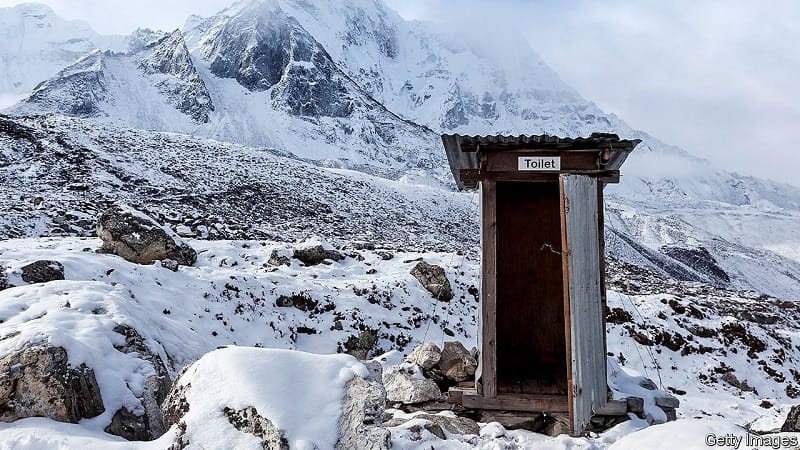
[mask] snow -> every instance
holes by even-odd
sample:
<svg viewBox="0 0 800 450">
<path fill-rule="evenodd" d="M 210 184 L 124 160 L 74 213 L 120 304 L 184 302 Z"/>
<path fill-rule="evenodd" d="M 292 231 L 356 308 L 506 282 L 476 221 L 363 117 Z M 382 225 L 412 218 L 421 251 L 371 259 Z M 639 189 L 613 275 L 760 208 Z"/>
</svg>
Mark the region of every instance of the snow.
<svg viewBox="0 0 800 450">
<path fill-rule="evenodd" d="M 41 418 L 29 418 L 19 420 L 12 423 L 0 423 L 0 449 L 17 450 L 87 449 L 132 450 L 163 450 L 175 441 L 177 430 L 173 428 L 156 440 L 148 442 L 130 442 L 119 437 L 88 429 L 80 424 L 68 424 Z"/>
</svg>

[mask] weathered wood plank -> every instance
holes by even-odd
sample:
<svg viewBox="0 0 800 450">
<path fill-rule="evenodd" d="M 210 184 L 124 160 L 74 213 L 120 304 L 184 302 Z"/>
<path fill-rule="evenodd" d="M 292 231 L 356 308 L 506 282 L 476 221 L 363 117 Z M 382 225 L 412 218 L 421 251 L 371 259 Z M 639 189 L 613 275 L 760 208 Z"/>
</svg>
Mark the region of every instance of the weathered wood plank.
<svg viewBox="0 0 800 450">
<path fill-rule="evenodd" d="M 496 326 L 495 320 L 496 314 L 497 272 L 497 261 L 496 257 L 497 247 L 496 192 L 496 182 L 488 180 L 481 183 L 482 220 L 481 225 L 482 268 L 481 293 L 481 352 L 480 383 L 481 393 L 486 397 L 491 398 L 497 395 L 497 369 Z"/>
<path fill-rule="evenodd" d="M 480 181 L 483 177 L 479 169 L 460 169 L 460 179 L 462 182 L 473 181 Z"/>
<path fill-rule="evenodd" d="M 519 157 L 560 157 L 561 161 L 561 170 L 593 170 L 597 171 L 602 169 L 598 163 L 598 154 L 595 152 L 498 152 L 487 155 L 486 171 L 517 171 Z"/>
<path fill-rule="evenodd" d="M 504 171 L 489 171 L 483 170 L 462 170 L 462 182 L 490 180 L 496 181 L 541 182 L 558 182 L 560 175 L 564 173 L 585 175 L 598 178 L 605 183 L 618 183 L 620 179 L 619 171 L 609 171 L 605 170 L 595 171 L 571 170 L 559 172 L 542 172 Z"/>
<path fill-rule="evenodd" d="M 603 318 L 599 254 L 600 248 L 598 197 L 597 179 L 579 175 L 561 175 L 562 207 L 565 221 L 564 234 L 564 250 L 568 270 L 567 289 L 568 287 L 571 354 L 573 433 L 580 433 L 588 424 L 594 411 L 605 407 L 607 396 L 605 338 Z"/>
<path fill-rule="evenodd" d="M 462 404 L 465 408 L 514 411 L 546 412 L 551 413 L 562 413 L 568 411 L 568 401 L 566 396 L 532 395 L 519 394 L 513 395 L 501 395 L 491 398 L 478 395 L 464 393 L 462 399 Z"/>
</svg>

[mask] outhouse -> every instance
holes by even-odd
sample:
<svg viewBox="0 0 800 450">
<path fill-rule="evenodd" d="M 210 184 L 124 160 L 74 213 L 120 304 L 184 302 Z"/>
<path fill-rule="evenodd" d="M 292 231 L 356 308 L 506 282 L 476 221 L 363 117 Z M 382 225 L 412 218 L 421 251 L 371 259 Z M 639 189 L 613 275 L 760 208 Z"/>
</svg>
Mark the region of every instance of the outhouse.
<svg viewBox="0 0 800 450">
<path fill-rule="evenodd" d="M 603 204 L 603 185 L 619 182 L 621 165 L 640 140 L 621 140 L 617 135 L 596 133 L 587 138 L 561 138 L 545 135 L 523 136 L 442 136 L 452 172 L 459 189 L 479 187 L 481 203 L 481 245 L 482 255 L 480 357 L 475 389 L 457 389 L 453 394 L 466 408 L 491 410 L 530 411 L 568 415 L 572 434 L 582 434 L 593 415 L 607 408 L 604 259 Z"/>
</svg>

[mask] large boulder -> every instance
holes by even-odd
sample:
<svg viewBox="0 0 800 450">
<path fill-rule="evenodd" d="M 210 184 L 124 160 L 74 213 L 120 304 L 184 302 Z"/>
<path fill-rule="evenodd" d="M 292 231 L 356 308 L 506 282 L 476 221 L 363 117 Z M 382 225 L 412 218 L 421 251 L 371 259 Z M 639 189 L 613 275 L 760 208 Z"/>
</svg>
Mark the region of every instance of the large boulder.
<svg viewBox="0 0 800 450">
<path fill-rule="evenodd" d="M 800 405 L 796 405 L 791 407 L 791 408 L 784 423 L 781 428 L 780 432 L 800 432 Z"/>
<path fill-rule="evenodd" d="M 442 356 L 442 352 L 436 344 L 428 342 L 416 347 L 406 359 L 407 362 L 416 364 L 424 370 L 429 370 L 437 366 L 440 362 Z"/>
<path fill-rule="evenodd" d="M 69 367 L 67 351 L 63 348 L 40 345 L 26 347 L 21 350 L 6 355 L 0 361 L 0 421 L 7 422 L 30 417 L 46 417 L 60 422 L 78 423 L 81 419 L 95 417 L 104 412 L 102 397 L 93 370 L 83 365 L 76 367 Z"/>
<path fill-rule="evenodd" d="M 181 265 L 191 266 L 196 262 L 197 253 L 169 228 L 163 227 L 150 217 L 138 211 L 120 206 L 114 206 L 103 212 L 98 219 L 97 228 L 97 234 L 103 241 L 103 245 L 100 251 L 117 255 L 131 262 L 141 264 L 151 264 L 157 260 L 172 260 Z"/>
<path fill-rule="evenodd" d="M 314 266 L 329 260 L 338 262 L 343 260 L 345 256 L 331 246 L 325 241 L 317 239 L 318 240 L 308 241 L 294 248 L 293 253 L 293 257 L 299 260 L 307 266 Z"/>
<path fill-rule="evenodd" d="M 424 377 L 419 367 L 416 364 L 407 363 L 399 365 L 392 366 L 386 369 L 382 376 L 383 383 L 387 392 L 387 400 L 390 402 L 397 402 L 405 404 L 414 404 L 440 400 L 442 396 L 441 391 L 435 381 Z"/>
<path fill-rule="evenodd" d="M 370 374 L 365 377 L 353 377 L 347 385 L 339 426 L 339 440 L 336 445 L 337 450 L 361 449 L 366 450 L 383 450 L 391 447 L 391 433 L 386 429 L 380 426 L 382 414 L 386 407 L 386 391 L 382 383 L 382 366 L 376 362 L 365 363 Z"/>
<path fill-rule="evenodd" d="M 443 268 L 439 266 L 429 264 L 423 261 L 419 261 L 415 266 L 410 273 L 421 283 L 423 287 L 429 291 L 436 300 L 448 302 L 454 297 L 453 292 L 449 281 Z"/>
<path fill-rule="evenodd" d="M 40 260 L 26 265 L 21 268 L 21 278 L 27 283 L 33 284 L 36 283 L 44 283 L 52 281 L 61 280 L 65 280 L 64 267 L 59 261 Z"/>
<path fill-rule="evenodd" d="M 227 347 L 210 352 L 183 370 L 179 375 L 162 407 L 166 427 L 178 424 L 178 440 L 173 447 L 214 448 L 219 446 L 219 432 L 225 432 L 225 445 L 230 448 L 251 447 L 255 439 L 264 449 L 313 448 L 385 450 L 390 446 L 388 431 L 379 427 L 381 413 L 385 408 L 385 394 L 379 382 L 380 370 L 373 366 L 371 370 L 349 355 L 316 355 L 287 350 L 237 347 Z M 309 414 L 313 414 L 314 426 L 308 426 Z"/>
<path fill-rule="evenodd" d="M 445 342 L 440 356 L 439 367 L 446 378 L 454 382 L 460 382 L 465 381 L 473 377 L 478 364 L 476 360 L 464 346 L 459 342 L 455 341 Z"/>
<path fill-rule="evenodd" d="M 151 363 L 156 373 L 145 380 L 140 400 L 143 409 L 132 411 L 123 406 L 116 411 L 111 422 L 104 430 L 108 433 L 116 435 L 132 441 L 146 441 L 155 439 L 163 435 L 166 430 L 160 407 L 164 402 L 169 392 L 171 385 L 167 369 L 162 359 L 157 355 L 153 354 L 144 342 L 144 338 L 136 330 L 129 326 L 121 324 L 115 327 L 113 331 L 125 337 L 125 343 L 115 346 L 116 350 L 125 353 L 135 353 L 141 358 Z"/>
</svg>

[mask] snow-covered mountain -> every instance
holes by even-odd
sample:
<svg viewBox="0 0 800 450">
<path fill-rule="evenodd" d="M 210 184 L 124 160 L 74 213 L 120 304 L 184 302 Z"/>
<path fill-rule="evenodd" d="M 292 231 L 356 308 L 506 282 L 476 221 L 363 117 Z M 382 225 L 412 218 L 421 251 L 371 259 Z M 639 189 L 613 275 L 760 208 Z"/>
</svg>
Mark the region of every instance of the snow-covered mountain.
<svg viewBox="0 0 800 450">
<path fill-rule="evenodd" d="M 644 140 L 625 167 L 622 184 L 608 188 L 610 254 L 683 280 L 708 282 L 737 289 L 753 289 L 791 298 L 799 298 L 800 189 L 729 173 L 627 126 L 616 116 L 604 113 L 560 80 L 529 47 L 513 42 L 500 54 L 491 54 L 480 41 L 460 40 L 425 23 L 405 21 L 379 1 L 310 2 L 298 0 L 242 1 L 209 18 L 191 17 L 183 30 L 169 33 L 140 30 L 130 37 L 126 52 L 93 51 L 44 82 L 11 111 L 16 114 L 61 113 L 109 126 L 174 132 L 257 147 L 275 148 L 292 157 L 324 166 L 350 168 L 395 179 L 407 175 L 438 185 L 449 182 L 438 133 L 544 133 L 574 137 L 601 130 Z M 474 243 L 474 232 L 464 242 Z"/>
<path fill-rule="evenodd" d="M 27 3 L 8 8 L 0 8 L 0 108 L 10 105 L 13 101 L 26 95 L 41 81 L 55 75 L 66 66 L 76 61 L 92 50 L 98 48 L 119 48 L 124 45 L 125 38 L 120 36 L 101 36 L 83 22 L 65 20 L 56 15 L 48 6 L 34 3 Z"/>
</svg>

